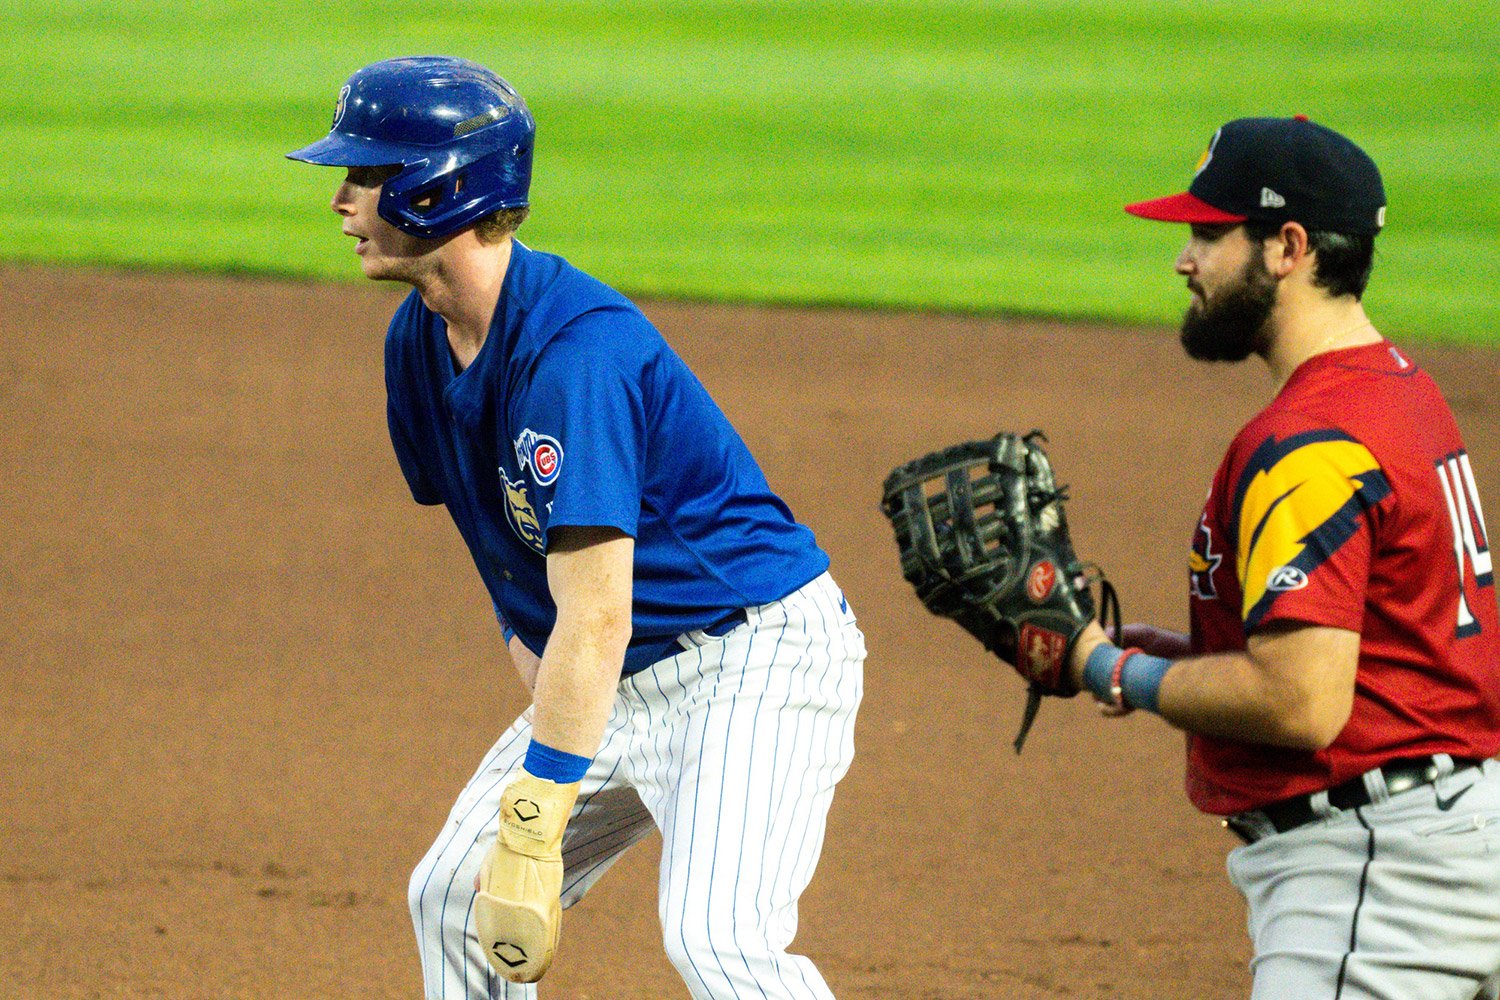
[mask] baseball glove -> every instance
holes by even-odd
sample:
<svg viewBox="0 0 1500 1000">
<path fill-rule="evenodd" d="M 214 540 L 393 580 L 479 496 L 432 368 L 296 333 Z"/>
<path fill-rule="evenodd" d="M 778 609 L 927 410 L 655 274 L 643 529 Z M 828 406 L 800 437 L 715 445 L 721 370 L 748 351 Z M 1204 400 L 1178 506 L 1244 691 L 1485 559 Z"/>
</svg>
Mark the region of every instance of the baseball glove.
<svg viewBox="0 0 1500 1000">
<path fill-rule="evenodd" d="M 1050 461 L 1041 446 L 1045 435 L 1035 430 L 1023 437 L 1003 432 L 988 440 L 966 442 L 916 459 L 893 470 L 885 482 L 882 509 L 894 527 L 904 575 L 930 612 L 956 621 L 998 657 L 1012 665 L 1029 684 L 1028 699 L 1014 747 L 1019 754 L 1044 696 L 1071 697 L 1078 692 L 1070 680 L 1066 664 L 1076 639 L 1097 612 L 1091 585 L 1100 584 L 1100 607 L 1119 631 L 1119 603 L 1113 588 L 1097 567 L 1079 562 L 1072 547 L 1064 513 L 1066 490 L 1056 484 Z"/>
</svg>

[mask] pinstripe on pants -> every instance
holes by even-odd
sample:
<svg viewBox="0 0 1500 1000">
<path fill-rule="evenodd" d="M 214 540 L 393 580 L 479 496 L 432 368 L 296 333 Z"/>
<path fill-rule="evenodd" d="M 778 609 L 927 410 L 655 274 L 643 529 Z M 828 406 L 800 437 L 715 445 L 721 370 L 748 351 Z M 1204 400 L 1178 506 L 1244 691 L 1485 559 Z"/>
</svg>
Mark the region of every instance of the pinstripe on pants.
<svg viewBox="0 0 1500 1000">
<path fill-rule="evenodd" d="M 786 953 L 797 928 L 797 900 L 811 879 L 820 852 L 833 791 L 852 761 L 854 720 L 862 694 L 863 636 L 832 578 L 825 574 L 788 597 L 747 611 L 748 622 L 721 638 L 694 632 L 681 638 L 682 652 L 622 680 L 599 752 L 586 775 L 564 839 L 563 905 L 576 903 L 625 850 L 658 828 L 664 837 L 657 900 L 666 952 L 695 999 L 822 1000 L 833 995 L 810 959 Z M 537 987 L 511 985 L 493 974 L 470 927 L 474 874 L 496 834 L 499 795 L 521 764 L 531 735 L 529 710 L 498 739 L 459 797 L 444 828 L 411 878 L 409 897 L 428 1000 L 531 999 Z M 566 961 L 566 920 L 559 961 Z"/>
</svg>

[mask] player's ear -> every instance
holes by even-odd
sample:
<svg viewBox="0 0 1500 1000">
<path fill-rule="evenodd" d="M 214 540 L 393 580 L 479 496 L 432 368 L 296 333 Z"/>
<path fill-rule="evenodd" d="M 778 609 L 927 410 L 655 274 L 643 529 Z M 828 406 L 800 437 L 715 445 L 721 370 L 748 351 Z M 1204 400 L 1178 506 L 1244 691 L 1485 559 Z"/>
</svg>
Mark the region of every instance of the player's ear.
<svg viewBox="0 0 1500 1000">
<path fill-rule="evenodd" d="M 1267 269 L 1273 275 L 1279 278 L 1284 278 L 1297 268 L 1307 257 L 1309 252 L 1309 241 L 1307 231 L 1300 223 L 1290 221 L 1283 224 L 1278 232 L 1266 240 L 1264 247 Z"/>
</svg>

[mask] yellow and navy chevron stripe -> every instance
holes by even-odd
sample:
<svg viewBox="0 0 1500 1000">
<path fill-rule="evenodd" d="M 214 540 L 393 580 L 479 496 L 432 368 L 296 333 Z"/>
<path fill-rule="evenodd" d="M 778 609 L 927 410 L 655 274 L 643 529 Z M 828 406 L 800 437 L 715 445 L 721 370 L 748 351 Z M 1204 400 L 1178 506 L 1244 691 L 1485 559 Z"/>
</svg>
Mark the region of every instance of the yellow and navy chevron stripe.
<svg viewBox="0 0 1500 1000">
<path fill-rule="evenodd" d="M 1241 474 L 1235 491 L 1231 529 L 1238 533 L 1231 543 L 1237 554 L 1237 567 L 1243 595 L 1242 615 L 1247 631 L 1257 626 L 1281 592 L 1304 588 L 1315 569 L 1331 557 L 1357 530 L 1366 511 L 1388 496 L 1392 489 L 1378 462 L 1367 448 L 1342 431 L 1329 429 L 1304 432 L 1280 441 L 1272 434 L 1254 451 Z"/>
</svg>

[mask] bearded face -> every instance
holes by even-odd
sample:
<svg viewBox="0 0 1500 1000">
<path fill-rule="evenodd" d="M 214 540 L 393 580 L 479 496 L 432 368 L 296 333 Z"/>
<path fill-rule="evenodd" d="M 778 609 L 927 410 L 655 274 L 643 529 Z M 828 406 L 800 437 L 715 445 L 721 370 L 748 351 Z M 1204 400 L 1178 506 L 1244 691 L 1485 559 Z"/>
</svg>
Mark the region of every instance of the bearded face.
<svg viewBox="0 0 1500 1000">
<path fill-rule="evenodd" d="M 1180 339 L 1187 354 L 1197 360 L 1238 362 L 1255 353 L 1265 355 L 1270 341 L 1269 318 L 1276 301 L 1277 281 L 1267 270 L 1261 253 L 1252 252 L 1236 279 L 1210 295 L 1205 289 L 1201 300 L 1196 300 L 1189 306 L 1182 321 Z"/>
</svg>

